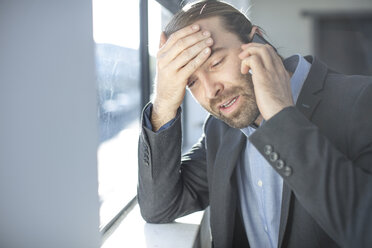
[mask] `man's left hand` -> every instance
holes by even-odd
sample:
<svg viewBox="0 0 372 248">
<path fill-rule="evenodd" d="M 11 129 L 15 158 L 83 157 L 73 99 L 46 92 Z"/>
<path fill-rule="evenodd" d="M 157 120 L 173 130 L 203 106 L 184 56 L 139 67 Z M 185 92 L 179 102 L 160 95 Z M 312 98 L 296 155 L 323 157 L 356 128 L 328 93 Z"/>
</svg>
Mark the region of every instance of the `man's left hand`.
<svg viewBox="0 0 372 248">
<path fill-rule="evenodd" d="M 269 120 L 273 116 L 285 108 L 294 105 L 292 95 L 290 83 L 290 76 L 283 64 L 281 59 L 272 47 L 267 44 L 250 43 L 241 45 L 243 50 L 239 55 L 239 58 L 242 59 L 241 68 L 241 74 L 247 74 L 251 69 L 252 78 L 257 105 L 262 116 L 265 120 Z"/>
</svg>

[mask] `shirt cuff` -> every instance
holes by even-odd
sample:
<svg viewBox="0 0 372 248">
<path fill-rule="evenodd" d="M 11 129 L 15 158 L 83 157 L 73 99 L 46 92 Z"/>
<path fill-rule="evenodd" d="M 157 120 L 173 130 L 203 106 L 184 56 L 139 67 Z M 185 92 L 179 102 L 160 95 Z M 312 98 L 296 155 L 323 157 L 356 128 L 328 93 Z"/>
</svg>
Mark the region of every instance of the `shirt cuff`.
<svg viewBox="0 0 372 248">
<path fill-rule="evenodd" d="M 143 121 L 144 121 L 143 123 L 145 127 L 151 130 L 153 130 L 153 128 L 150 120 L 152 111 L 152 104 L 150 104 L 145 108 L 144 112 Z M 177 118 L 180 113 L 180 111 L 178 110 L 175 118 L 174 118 L 162 126 L 161 126 L 159 130 L 154 133 L 156 133 L 161 132 L 159 131 L 165 130 L 171 126 Z"/>
</svg>

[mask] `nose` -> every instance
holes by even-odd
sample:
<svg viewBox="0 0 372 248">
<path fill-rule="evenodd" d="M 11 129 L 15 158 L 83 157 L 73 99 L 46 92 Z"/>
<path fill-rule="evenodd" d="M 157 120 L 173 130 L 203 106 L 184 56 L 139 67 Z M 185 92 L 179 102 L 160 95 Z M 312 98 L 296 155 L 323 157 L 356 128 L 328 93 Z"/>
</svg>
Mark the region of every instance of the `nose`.
<svg viewBox="0 0 372 248">
<path fill-rule="evenodd" d="M 201 79 L 204 90 L 204 94 L 206 98 L 211 99 L 217 98 L 222 92 L 224 90 L 224 86 L 218 79 L 218 77 L 209 75 L 203 75 Z"/>
</svg>

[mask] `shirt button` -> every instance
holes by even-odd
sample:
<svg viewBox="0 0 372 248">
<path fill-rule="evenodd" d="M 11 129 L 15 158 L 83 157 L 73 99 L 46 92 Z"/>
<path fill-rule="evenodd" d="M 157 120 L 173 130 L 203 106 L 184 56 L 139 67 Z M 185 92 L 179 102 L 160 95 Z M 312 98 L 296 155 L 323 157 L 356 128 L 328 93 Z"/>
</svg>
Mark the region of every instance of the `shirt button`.
<svg viewBox="0 0 372 248">
<path fill-rule="evenodd" d="M 261 180 L 258 180 L 257 185 L 260 187 L 262 187 L 263 183 Z"/>
<path fill-rule="evenodd" d="M 265 225 L 264 229 L 267 233 L 268 230 L 267 225 L 266 227 Z"/>
</svg>

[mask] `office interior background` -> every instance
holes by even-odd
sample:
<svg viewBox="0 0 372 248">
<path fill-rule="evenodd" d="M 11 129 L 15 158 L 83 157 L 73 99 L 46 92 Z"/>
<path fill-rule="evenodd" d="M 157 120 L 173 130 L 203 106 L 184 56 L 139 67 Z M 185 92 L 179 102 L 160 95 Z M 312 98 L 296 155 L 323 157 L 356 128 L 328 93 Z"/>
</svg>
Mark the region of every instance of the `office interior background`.
<svg viewBox="0 0 372 248">
<path fill-rule="evenodd" d="M 202 219 L 192 224 L 171 225 L 166 228 L 147 224 L 140 217 L 136 199 L 137 177 L 137 146 L 140 127 L 141 110 L 151 97 L 155 73 L 155 59 L 161 30 L 175 12 L 191 1 L 173 0 L 68 0 L 64 1 L 50 0 L 0 0 L 0 198 L 2 203 L 0 209 L 0 247 L 157 247 L 175 247 L 168 235 L 174 235 L 168 228 L 186 233 L 180 236 L 187 238 L 183 247 L 205 247 L 208 240 L 207 228 L 200 228 L 205 223 Z M 298 53 L 302 55 L 314 54 L 335 70 L 347 74 L 372 75 L 372 0 L 232 0 L 227 2 L 242 10 L 252 22 L 263 28 L 268 39 L 283 57 Z M 183 105 L 184 150 L 188 149 L 200 136 L 206 114 L 188 93 Z M 189 230 L 195 230 L 195 234 L 187 235 Z"/>
</svg>

